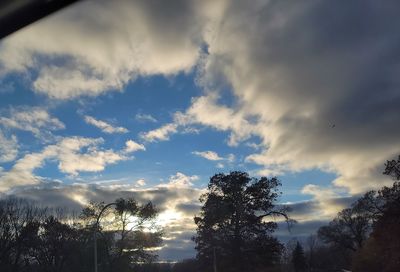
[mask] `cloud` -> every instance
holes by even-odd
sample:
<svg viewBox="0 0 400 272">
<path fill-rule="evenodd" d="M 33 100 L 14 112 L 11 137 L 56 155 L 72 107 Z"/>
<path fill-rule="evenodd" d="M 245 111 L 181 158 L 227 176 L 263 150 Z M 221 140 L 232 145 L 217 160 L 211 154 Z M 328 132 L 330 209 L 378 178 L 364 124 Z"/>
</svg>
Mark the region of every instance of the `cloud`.
<svg viewBox="0 0 400 272">
<path fill-rule="evenodd" d="M 49 113 L 44 109 L 36 107 L 16 107 L 18 108 L 11 107 L 8 111 L 4 116 L 0 116 L 0 125 L 6 129 L 13 129 L 27 131 L 31 132 L 35 137 L 40 138 L 44 140 L 52 136 L 51 131 L 60 130 L 65 128 L 65 125 L 58 119 L 54 117 L 51 117 Z"/>
<path fill-rule="evenodd" d="M 187 110 L 176 114 L 173 122 L 141 136 L 148 141 L 167 141 L 173 133 L 179 132 L 178 126 L 201 125 L 229 133 L 228 145 L 235 146 L 253 137 L 259 138 L 262 149 L 247 157 L 247 162 L 259 164 L 264 171 L 300 171 L 317 168 L 337 174 L 335 185 L 345 187 L 353 194 L 390 183 L 380 175 L 384 161 L 395 156 L 400 150 L 398 121 L 400 116 L 398 87 L 399 53 L 396 28 L 398 2 L 392 1 L 383 6 L 369 0 L 361 6 L 354 3 L 339 4 L 331 2 L 294 3 L 290 1 L 258 1 L 245 5 L 237 1 L 187 1 L 177 0 L 166 3 L 146 1 L 94 2 L 86 1 L 28 27 L 5 39 L 0 46 L 1 75 L 15 72 L 28 74 L 34 91 L 58 99 L 69 99 L 81 96 L 95 96 L 110 91 L 121 90 L 130 81 L 140 76 L 164 75 L 168 76 L 197 69 L 196 83 L 204 89 L 204 94 L 194 99 Z M 233 97 L 232 102 L 226 103 L 223 98 L 227 89 Z"/>
<path fill-rule="evenodd" d="M 230 163 L 233 163 L 235 159 L 235 158 L 234 154 L 228 154 L 227 157 L 222 157 L 215 152 L 213 151 L 193 151 L 192 154 L 206 159 L 212 161 L 226 161 Z M 223 163 L 219 162 L 216 166 L 218 168 L 223 168 L 225 167 Z"/>
<path fill-rule="evenodd" d="M 18 152 L 18 143 L 17 136 L 13 135 L 9 138 L 8 139 L 0 129 L 0 163 L 13 161 L 17 156 Z"/>
<path fill-rule="evenodd" d="M 228 156 L 226 158 L 227 161 L 231 162 L 231 163 L 235 161 L 235 155 L 233 154 L 228 154 Z"/>
<path fill-rule="evenodd" d="M 220 157 L 216 152 L 212 151 L 193 151 L 192 154 L 202 157 L 208 160 L 215 161 L 224 160 L 224 158 Z"/>
<path fill-rule="evenodd" d="M 111 150 L 105 150 L 98 147 L 103 143 L 103 139 L 99 138 L 68 137 L 62 139 L 56 144 L 46 146 L 41 152 L 31 153 L 26 155 L 17 161 L 9 171 L 0 173 L 0 191 L 7 191 L 15 187 L 34 184 L 39 184 L 44 178 L 35 175 L 33 170 L 43 167 L 47 160 L 54 160 L 58 161 L 58 169 L 63 173 L 74 176 L 78 175 L 79 172 L 96 172 L 103 171 L 106 165 L 113 164 L 119 161 L 128 159 L 123 154 Z"/>
<path fill-rule="evenodd" d="M 256 2 L 247 6 L 233 1 L 225 4 L 222 17 L 218 18 L 213 31 L 204 37 L 207 47 L 207 53 L 203 55 L 199 64 L 198 84 L 204 89 L 204 95 L 193 99 L 188 110 L 176 113 L 174 120 L 168 127 L 173 129 L 162 135 L 165 141 L 173 133 L 179 132 L 178 127 L 186 125 L 201 125 L 229 133 L 228 145 L 235 146 L 255 136 L 260 143 L 260 149 L 246 158 L 247 163 L 259 164 L 262 172 L 271 174 L 318 169 L 337 174 L 334 185 L 346 188 L 353 194 L 391 183 L 381 175 L 384 162 L 396 156 L 400 149 L 398 122 L 400 97 L 397 91 L 400 83 L 397 78 L 399 50 L 397 46 L 399 39 L 392 23 L 387 18 L 398 20 L 392 10 L 399 5 L 393 2 L 384 7 L 378 6 L 371 0 L 360 9 L 358 5 L 317 2 L 304 4 L 287 1 Z M 231 90 L 234 102 L 228 103 L 221 98 L 226 90 Z M 341 20 L 332 15 L 333 10 L 339 12 Z M 371 28 L 371 17 L 375 21 Z M 227 43 L 237 45 L 228 47 Z M 378 67 L 385 67 L 384 71 Z"/>
<path fill-rule="evenodd" d="M 340 211 L 345 208 L 349 207 L 351 203 L 355 201 L 358 195 L 354 196 L 349 196 L 343 189 L 335 187 L 326 187 L 326 188 L 316 185 L 312 184 L 308 184 L 303 187 L 301 192 L 304 194 L 313 195 L 313 201 L 308 203 L 312 204 L 313 208 L 308 211 L 308 216 L 315 220 L 319 218 L 319 219 L 323 219 L 328 220 L 334 217 Z M 302 219 L 311 219 L 306 217 Z"/>
<path fill-rule="evenodd" d="M 165 184 L 161 184 L 159 185 L 160 187 L 175 188 L 187 188 L 193 186 L 193 184 L 192 182 L 197 180 L 200 178 L 199 177 L 195 175 L 191 176 L 188 176 L 180 172 L 178 172 L 174 175 L 171 175 L 169 179 L 169 182 Z"/>
<path fill-rule="evenodd" d="M 195 1 L 174 0 L 167 3 L 163 1 L 120 1 L 84 1 L 20 30 L 2 41 L 0 48 L 1 75 L 16 72 L 30 74 L 34 69 L 32 86 L 34 91 L 55 99 L 70 99 L 82 96 L 96 96 L 112 90 L 122 90 L 123 86 L 138 76 L 163 75 L 174 75 L 181 72 L 189 72 L 198 61 L 203 31 L 205 31 L 210 17 L 214 16 L 221 3 L 213 4 L 211 0 L 201 5 Z"/>
<path fill-rule="evenodd" d="M 102 132 L 110 134 L 117 133 L 125 133 L 129 132 L 129 130 L 123 127 L 115 127 L 108 123 L 100 120 L 98 120 L 93 117 L 86 115 L 84 117 L 85 122 L 94 126 L 102 130 Z"/>
<path fill-rule="evenodd" d="M 135 120 L 141 122 L 148 122 L 155 123 L 157 122 L 157 118 L 156 120 L 152 115 L 148 114 L 143 114 L 139 113 L 135 115 Z"/>
<path fill-rule="evenodd" d="M 127 140 L 125 144 L 126 146 L 124 151 L 127 153 L 130 153 L 141 150 L 144 151 L 146 150 L 145 146 L 136 142 L 132 140 Z"/>
<path fill-rule="evenodd" d="M 3 192 L 13 188 L 13 187 L 26 185 L 39 184 L 41 180 L 41 178 L 33 174 L 34 170 L 43 166 L 44 160 L 48 158 L 54 157 L 56 154 L 55 146 L 51 146 L 39 153 L 34 153 L 25 155 L 24 157 L 16 161 L 12 168 L 8 172 L 4 171 L 0 173 L 0 192 Z"/>
<path fill-rule="evenodd" d="M 135 183 L 137 187 L 142 187 L 146 185 L 146 181 L 144 179 L 140 179 L 135 182 Z"/>
<path fill-rule="evenodd" d="M 72 137 L 63 139 L 57 146 L 58 152 L 57 156 L 59 161 L 58 167 L 61 172 L 72 175 L 76 175 L 80 172 L 96 172 L 103 171 L 106 165 L 115 163 L 119 161 L 128 159 L 124 155 L 111 149 L 107 150 L 101 149 L 97 146 L 104 142 L 102 138 L 93 139 L 93 138 Z M 86 152 L 81 153 L 79 152 L 82 148 L 86 148 Z"/>
<path fill-rule="evenodd" d="M 285 1 L 254 2 L 250 5 L 232 1 L 228 5 L 217 31 L 218 37 L 208 42 L 208 54 L 204 59 L 200 82 L 206 91 L 206 95 L 194 100 L 185 114 L 190 120 L 232 133 L 228 143 L 239 143 L 251 136 L 259 137 L 264 148 L 248 157 L 246 161 L 258 164 L 263 168 L 272 170 L 276 168 L 285 172 L 298 171 L 317 168 L 324 171 L 334 172 L 338 177 L 334 182 L 335 186 L 345 187 L 353 194 L 391 183 L 382 176 L 383 163 L 400 152 L 399 130 L 400 102 L 398 73 L 399 69 L 399 37 L 396 33 L 396 25 L 400 20 L 394 11 L 399 5 L 394 0 L 384 6 L 378 5 L 373 1 L 364 2 L 361 9 L 357 3 L 338 4 L 334 2 L 319 1 L 308 3 Z M 215 90 L 221 90 L 230 88 L 236 100 L 228 107 L 214 97 Z"/>
<path fill-rule="evenodd" d="M 219 97 L 216 93 L 212 93 L 205 96 L 202 96 L 192 99 L 192 105 L 184 112 L 177 112 L 174 117 L 176 123 L 180 125 L 190 125 L 197 124 L 210 127 L 220 131 L 231 131 L 228 141 L 229 146 L 237 146 L 240 141 L 246 140 L 252 136 L 254 128 L 248 120 L 247 118 L 253 117 L 250 115 L 246 115 L 245 112 L 236 110 L 232 108 L 218 104 Z"/>
<path fill-rule="evenodd" d="M 169 140 L 170 134 L 173 134 L 177 132 L 178 125 L 173 123 L 168 123 L 157 129 L 153 130 L 143 133 L 140 134 L 140 137 L 144 140 L 148 142 L 162 141 L 166 141 Z"/>
<path fill-rule="evenodd" d="M 289 231 L 287 224 L 282 222 L 278 223 L 278 228 L 275 232 L 274 234 L 281 242 L 285 243 L 292 239 L 301 240 L 299 241 L 304 241 L 312 234 L 316 234 L 319 228 L 323 226 L 328 224 L 330 222 L 323 220 L 311 220 L 313 221 L 300 222 L 292 226 Z"/>
</svg>

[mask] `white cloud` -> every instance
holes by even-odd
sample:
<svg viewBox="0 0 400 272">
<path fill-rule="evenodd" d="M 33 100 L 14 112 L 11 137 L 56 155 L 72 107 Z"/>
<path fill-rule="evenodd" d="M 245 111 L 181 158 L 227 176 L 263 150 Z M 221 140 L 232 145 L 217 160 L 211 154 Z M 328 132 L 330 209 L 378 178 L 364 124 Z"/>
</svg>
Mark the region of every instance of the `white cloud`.
<svg viewBox="0 0 400 272">
<path fill-rule="evenodd" d="M 225 159 L 230 162 L 231 162 L 231 163 L 235 161 L 235 155 L 233 154 L 228 154 L 227 158 Z"/>
<path fill-rule="evenodd" d="M 49 146 L 39 153 L 34 153 L 25 155 L 24 157 L 16 161 L 11 170 L 2 172 L 0 178 L 0 192 L 6 191 L 16 186 L 28 185 L 37 184 L 41 181 L 41 178 L 34 175 L 33 173 L 34 169 L 42 167 L 44 160 L 51 157 L 55 156 L 56 154 L 55 146 Z"/>
<path fill-rule="evenodd" d="M 126 153 L 130 153 L 141 150 L 144 151 L 146 150 L 145 146 L 136 142 L 132 140 L 127 140 L 125 144 L 126 144 L 125 151 Z"/>
<path fill-rule="evenodd" d="M 345 196 L 349 196 L 345 194 L 343 189 L 339 189 L 334 187 L 328 187 L 324 188 L 320 186 L 313 184 L 308 184 L 303 187 L 301 193 L 311 195 L 313 196 L 314 205 L 317 207 L 313 210 L 313 214 L 309 214 L 307 220 L 328 220 L 334 217 L 338 212 L 347 207 L 348 203 L 342 202 L 337 200 L 341 200 Z"/>
<path fill-rule="evenodd" d="M 181 112 L 177 112 L 174 117 L 177 124 L 182 125 L 198 124 L 211 127 L 217 130 L 224 131 L 230 131 L 231 133 L 229 137 L 228 144 L 231 146 L 237 146 L 239 142 L 247 139 L 254 133 L 254 126 L 251 125 L 247 119 L 252 115 L 247 115 L 244 111 L 238 110 L 218 104 L 219 97 L 214 93 L 192 99 L 192 105 L 183 113 Z"/>
<path fill-rule="evenodd" d="M 159 187 L 176 188 L 188 188 L 193 186 L 193 184 L 192 182 L 197 180 L 200 178 L 196 175 L 190 176 L 188 176 L 180 172 L 177 172 L 175 175 L 171 175 L 169 179 L 169 182 L 165 184 L 160 184 Z"/>
<path fill-rule="evenodd" d="M 106 165 L 115 163 L 119 161 L 127 159 L 124 155 L 112 150 L 103 150 L 98 148 L 98 145 L 104 141 L 100 138 L 95 139 L 89 138 L 73 137 L 64 139 L 57 145 L 58 151 L 57 158 L 59 161 L 58 167 L 61 172 L 72 175 L 76 175 L 80 172 L 96 172 L 103 171 Z M 80 153 L 81 148 L 87 148 L 86 152 Z"/>
<path fill-rule="evenodd" d="M 212 151 L 193 151 L 192 154 L 202 157 L 208 160 L 215 161 L 222 160 L 225 158 L 220 157 L 216 152 Z"/>
<path fill-rule="evenodd" d="M 91 116 L 85 115 L 84 118 L 85 122 L 94 126 L 100 129 L 105 133 L 111 134 L 116 133 L 125 133 L 129 132 L 129 130 L 123 127 L 115 127 L 108 123 L 100 120 L 98 120 Z"/>
<path fill-rule="evenodd" d="M 217 163 L 216 167 L 221 169 L 225 167 L 226 166 L 222 163 Z"/>
<path fill-rule="evenodd" d="M 28 108 L 30 107 L 20 107 L 16 108 L 10 108 L 8 113 L 8 117 L 0 116 L 0 125 L 8 129 L 15 129 L 19 130 L 28 131 L 34 134 L 34 136 L 43 139 L 51 135 L 50 131 L 64 129 L 65 125 L 58 119 L 50 116 L 50 115 L 46 110 L 36 107 Z"/>
<path fill-rule="evenodd" d="M 18 152 L 18 142 L 17 138 L 14 134 L 9 138 L 6 137 L 0 129 L 0 163 L 13 161 L 17 156 Z"/>
<path fill-rule="evenodd" d="M 29 73 L 33 68 L 38 75 L 33 77 L 33 89 L 37 92 L 56 99 L 69 99 L 81 96 L 96 96 L 111 90 L 121 90 L 124 85 L 138 76 L 161 75 L 172 75 L 182 72 L 189 72 L 197 62 L 202 42 L 202 35 L 206 30 L 205 26 L 215 14 L 221 4 L 207 1 L 206 5 L 201 5 L 195 1 L 170 1 L 166 2 L 124 1 L 84 1 L 22 29 L 5 39 L 0 46 L 0 61 L 2 69 L 0 74 L 15 72 Z"/>
<path fill-rule="evenodd" d="M 245 145 L 254 149 L 254 150 L 258 150 L 262 148 L 262 145 L 260 144 L 255 143 L 251 142 L 250 143 L 246 143 Z"/>
<path fill-rule="evenodd" d="M 135 115 L 135 120 L 141 122 L 148 122 L 155 123 L 157 122 L 157 118 L 156 120 L 152 115 L 148 114 L 143 114 L 139 113 Z"/>
<path fill-rule="evenodd" d="M 99 145 L 104 141 L 100 138 L 95 139 L 79 137 L 70 137 L 61 139 L 57 144 L 47 146 L 40 152 L 28 154 L 18 160 L 8 172 L 2 172 L 0 176 L 0 191 L 6 191 L 17 186 L 36 184 L 40 183 L 42 178 L 34 174 L 34 170 L 40 168 L 45 164 L 46 160 L 54 160 L 58 161 L 58 169 L 63 173 L 74 176 L 78 175 L 79 172 L 96 172 L 103 171 L 107 165 L 116 163 L 116 162 L 128 159 L 123 154 L 110 150 L 99 149 Z"/>
<path fill-rule="evenodd" d="M 146 185 L 146 181 L 144 179 L 140 179 L 136 181 L 135 184 L 137 187 L 142 187 Z"/>
<path fill-rule="evenodd" d="M 193 151 L 192 154 L 206 159 L 212 161 L 226 161 L 230 163 L 234 162 L 235 158 L 235 155 L 233 154 L 229 154 L 225 157 L 222 157 L 217 153 L 213 151 Z M 218 168 L 222 168 L 225 166 L 221 163 L 218 163 L 217 166 Z"/>
<path fill-rule="evenodd" d="M 176 133 L 177 131 L 178 125 L 173 123 L 168 123 L 170 124 L 166 124 L 161 127 L 157 129 L 153 130 L 143 133 L 141 133 L 140 137 L 144 140 L 150 142 L 160 141 L 164 141 L 169 140 L 170 135 Z"/>
</svg>

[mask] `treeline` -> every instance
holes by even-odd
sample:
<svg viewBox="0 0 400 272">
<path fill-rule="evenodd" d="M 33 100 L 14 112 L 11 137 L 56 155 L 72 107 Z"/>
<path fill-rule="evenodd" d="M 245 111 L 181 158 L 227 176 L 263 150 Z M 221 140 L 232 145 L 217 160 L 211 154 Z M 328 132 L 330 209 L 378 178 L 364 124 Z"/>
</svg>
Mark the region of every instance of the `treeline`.
<svg viewBox="0 0 400 272">
<path fill-rule="evenodd" d="M 368 192 L 349 207 L 343 210 L 327 225 L 320 228 L 317 233 L 304 240 L 291 240 L 284 246 L 273 234 L 277 227 L 276 218 L 280 217 L 285 220 L 289 227 L 295 222 L 289 218 L 290 208 L 276 204 L 280 195 L 280 181 L 276 178 L 253 178 L 243 172 L 232 172 L 228 174 L 216 174 L 211 178 L 206 191 L 199 199 L 203 205 L 200 212 L 194 219 L 197 229 L 193 240 L 196 246 L 197 254 L 196 258 L 172 264 L 166 263 L 157 263 L 156 249 L 161 245 L 163 231 L 157 224 L 158 211 L 151 202 L 141 204 L 132 199 L 118 199 L 112 203 L 92 203 L 76 215 L 64 210 L 39 207 L 28 201 L 12 198 L 0 200 L 0 272 L 41 271 L 45 272 L 94 271 L 95 262 L 99 272 L 117 271 L 158 272 L 259 272 L 267 271 L 298 272 L 338 271 L 349 270 L 354 272 L 363 271 L 376 271 L 389 272 L 400 271 L 400 156 L 399 160 L 387 161 L 384 174 L 392 177 L 395 181 L 392 187 L 384 187 L 380 190 Z M 98 262 L 93 261 L 96 251 Z"/>
<path fill-rule="evenodd" d="M 61 209 L 55 210 L 36 206 L 30 202 L 21 199 L 9 198 L 0 201 L 0 271 L 5 272 L 33 271 L 48 272 L 77 271 L 94 271 L 94 241 L 96 237 L 98 261 L 98 271 L 131 271 L 141 264 L 151 263 L 156 257 L 150 249 L 161 244 L 161 231 L 154 223 L 157 211 L 150 202 L 144 205 L 140 205 L 133 199 L 119 199 L 110 204 L 98 203 L 92 203 L 83 209 L 79 215 L 75 216 L 69 212 Z"/>
<path fill-rule="evenodd" d="M 370 191 L 353 203 L 351 207 L 340 211 L 334 219 L 327 225 L 320 228 L 317 233 L 300 242 L 294 239 L 287 243 L 283 261 L 283 271 L 339 271 L 343 269 L 355 272 L 394 272 L 400 270 L 400 184 L 397 180 L 391 187 L 384 187 L 378 191 Z M 400 168 L 389 166 L 400 165 L 400 160 L 388 162 L 385 174 L 392 175 L 396 180 L 400 179 Z"/>
<path fill-rule="evenodd" d="M 349 207 L 343 210 L 326 226 L 322 227 L 318 230 L 318 236 L 320 240 L 331 247 L 333 252 L 335 250 L 341 252 L 341 255 L 335 257 L 337 263 L 340 262 L 346 267 L 354 271 L 380 271 L 384 272 L 399 271 L 400 267 L 400 182 L 400 156 L 399 159 L 386 162 L 384 174 L 390 176 L 397 181 L 390 187 L 384 187 L 378 191 L 369 191 Z"/>
<path fill-rule="evenodd" d="M 357 272 L 396 272 L 400 270 L 400 156 L 399 160 L 387 161 L 384 174 L 392 177 L 395 181 L 392 187 L 384 187 L 380 190 L 367 192 L 349 207 L 339 212 L 335 218 L 327 225 L 320 228 L 317 233 L 302 240 L 291 239 L 286 245 L 282 245 L 270 235 L 276 227 L 272 222 L 255 220 L 260 213 L 261 207 L 266 208 L 261 214 L 281 214 L 287 219 L 285 211 L 278 211 L 274 209 L 274 189 L 278 185 L 274 179 L 248 180 L 246 175 L 239 177 L 244 173 L 235 173 L 212 180 L 209 186 L 209 192 L 204 196 L 202 214 L 201 218 L 197 222 L 199 227 L 195 239 L 199 251 L 196 259 L 184 261 L 176 266 L 182 266 L 182 271 L 191 272 L 210 271 L 271 271 L 294 272 L 350 271 Z M 269 225 L 271 229 L 263 231 L 264 235 L 257 235 L 249 229 L 250 225 L 258 229 Z M 242 234 L 236 236 L 233 230 L 237 225 L 233 223 L 241 212 L 240 229 Z M 256 245 L 263 244 L 267 236 L 270 242 L 261 250 L 251 250 Z M 218 248 L 217 255 L 212 256 L 211 250 Z M 254 191 L 262 193 L 262 202 L 258 196 Z M 208 254 L 202 252 L 203 248 L 208 248 Z M 231 185 L 239 183 L 242 178 L 242 185 Z M 250 240 L 251 245 L 245 245 Z M 250 237 L 257 237 L 253 241 Z M 257 257 L 263 256 L 261 260 Z"/>
</svg>

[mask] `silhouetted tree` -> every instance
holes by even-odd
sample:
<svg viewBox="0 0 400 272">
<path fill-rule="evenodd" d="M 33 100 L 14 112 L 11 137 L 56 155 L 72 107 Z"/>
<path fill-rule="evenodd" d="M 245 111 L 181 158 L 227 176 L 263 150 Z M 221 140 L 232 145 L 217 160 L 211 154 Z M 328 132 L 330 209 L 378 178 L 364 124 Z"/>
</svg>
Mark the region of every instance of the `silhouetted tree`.
<svg viewBox="0 0 400 272">
<path fill-rule="evenodd" d="M 400 155 L 397 160 L 388 160 L 385 164 L 385 169 L 383 173 L 384 175 L 388 175 L 392 177 L 395 180 L 400 180 Z"/>
<path fill-rule="evenodd" d="M 197 272 L 201 271 L 198 269 L 198 264 L 197 260 L 193 259 L 187 259 L 189 260 L 184 260 L 173 265 L 172 270 L 172 272 Z"/>
<path fill-rule="evenodd" d="M 312 271 L 313 271 L 315 266 L 316 261 L 315 258 L 315 254 L 319 246 L 319 243 L 317 235 L 313 234 L 311 234 L 311 235 L 307 237 L 306 242 L 307 261 L 309 270 Z"/>
<path fill-rule="evenodd" d="M 43 218 L 45 214 L 45 210 L 37 207 L 26 201 L 15 198 L 9 198 L 0 201 L 0 266 L 3 271 L 21 271 L 22 268 L 28 269 L 27 257 L 29 258 L 28 253 L 30 242 L 35 234 L 36 227 Z"/>
<path fill-rule="evenodd" d="M 301 272 L 306 271 L 307 266 L 306 259 L 303 248 L 299 242 L 298 241 L 294 250 L 293 249 L 292 258 L 292 262 L 295 272 Z"/>
<path fill-rule="evenodd" d="M 79 263 L 73 261 L 76 253 L 79 249 L 79 234 L 77 229 L 73 228 L 73 226 L 63 223 L 53 216 L 49 216 L 42 222 L 31 227 L 35 232 L 35 236 L 31 238 L 31 243 L 29 254 L 34 260 L 43 272 L 55 272 L 70 271 Z"/>
<path fill-rule="evenodd" d="M 104 202 L 96 203 L 92 203 L 83 209 L 81 217 L 86 223 L 88 228 L 95 230 L 92 228 L 98 228 L 97 232 L 101 235 L 98 240 L 99 263 L 99 267 L 107 267 L 109 271 L 128 271 L 133 264 L 149 262 L 153 261 L 156 257 L 150 249 L 160 245 L 162 231 L 155 221 L 158 212 L 151 202 L 141 205 L 137 203 L 135 199 L 121 199 L 116 200 L 114 203 L 106 204 Z M 107 219 L 103 227 L 102 223 L 97 226 L 97 220 L 101 221 L 102 217 Z"/>
<path fill-rule="evenodd" d="M 338 248 L 346 249 L 351 251 L 346 258 L 353 257 L 352 265 L 353 271 L 397 271 L 400 266 L 400 225 L 400 183 L 396 180 L 400 180 L 400 156 L 398 160 L 386 161 L 384 174 L 390 176 L 396 181 L 392 187 L 384 187 L 380 190 L 367 192 L 349 208 L 342 210 L 332 222 L 327 226 L 321 227 L 318 232 L 319 237 L 324 241 Z"/>
<path fill-rule="evenodd" d="M 323 241 L 327 243 L 331 243 L 336 246 L 341 248 L 350 250 L 354 252 L 355 251 L 362 247 L 369 234 L 371 227 L 370 229 L 369 219 L 363 214 L 358 213 L 356 209 L 351 208 L 347 208 L 338 213 L 338 215 L 330 222 L 328 226 L 324 226 L 319 229 L 318 234 Z"/>
<path fill-rule="evenodd" d="M 278 209 L 275 205 L 280 193 L 278 188 L 281 184 L 277 178 L 250 178 L 248 174 L 243 172 L 232 172 L 228 175 L 218 174 L 211 177 L 208 187 L 208 192 L 202 195 L 200 200 L 203 204 L 200 215 L 194 218 L 197 228 L 197 235 L 194 239 L 198 253 L 197 258 L 203 266 L 201 271 L 211 271 L 215 260 L 219 271 L 255 271 L 256 267 L 273 265 L 278 262 L 283 246 L 271 235 L 277 227 L 276 223 L 265 219 L 277 216 L 282 216 L 288 220 L 287 208 L 283 207 Z"/>
<path fill-rule="evenodd" d="M 391 272 L 398 271 L 400 265 L 400 183 L 396 181 L 392 187 L 384 187 L 377 192 L 373 191 L 367 193 L 358 202 L 358 206 L 367 210 L 370 218 L 373 223 L 373 230 L 365 246 L 355 256 L 353 262 L 353 270 L 357 272 L 360 271 L 376 271 Z M 398 160 L 387 161 L 384 174 L 390 176 L 395 180 L 400 180 L 400 156 Z"/>
</svg>

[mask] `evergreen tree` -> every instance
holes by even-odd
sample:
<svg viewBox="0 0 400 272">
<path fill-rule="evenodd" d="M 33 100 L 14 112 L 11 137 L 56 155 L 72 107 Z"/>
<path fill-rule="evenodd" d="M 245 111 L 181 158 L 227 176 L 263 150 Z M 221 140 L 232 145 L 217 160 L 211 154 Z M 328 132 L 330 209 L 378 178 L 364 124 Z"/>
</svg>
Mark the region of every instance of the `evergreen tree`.
<svg viewBox="0 0 400 272">
<path fill-rule="evenodd" d="M 296 272 L 301 272 L 306 271 L 307 266 L 306 259 L 303 248 L 299 242 L 297 242 L 296 246 L 293 251 L 292 256 L 292 261 L 295 271 Z"/>
</svg>

